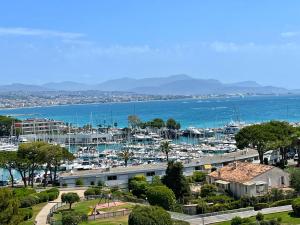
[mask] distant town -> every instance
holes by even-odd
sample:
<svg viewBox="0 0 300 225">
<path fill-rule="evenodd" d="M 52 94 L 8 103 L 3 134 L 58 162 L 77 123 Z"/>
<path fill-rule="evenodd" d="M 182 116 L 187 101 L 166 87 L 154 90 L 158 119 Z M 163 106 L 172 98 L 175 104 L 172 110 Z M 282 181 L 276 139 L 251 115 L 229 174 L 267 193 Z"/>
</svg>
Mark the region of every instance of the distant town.
<svg viewBox="0 0 300 225">
<path fill-rule="evenodd" d="M 140 94 L 132 92 L 103 91 L 35 91 L 9 91 L 7 92 L 0 92 L 0 109 L 18 108 L 31 107 L 41 107 L 46 106 L 65 105 L 86 104 L 109 103 L 131 102 L 146 101 L 165 100 L 188 99 L 199 99 L 216 98 L 239 97 L 258 95 L 253 93 L 243 94 L 236 93 L 230 94 L 218 94 L 196 95 L 160 95 Z"/>
</svg>

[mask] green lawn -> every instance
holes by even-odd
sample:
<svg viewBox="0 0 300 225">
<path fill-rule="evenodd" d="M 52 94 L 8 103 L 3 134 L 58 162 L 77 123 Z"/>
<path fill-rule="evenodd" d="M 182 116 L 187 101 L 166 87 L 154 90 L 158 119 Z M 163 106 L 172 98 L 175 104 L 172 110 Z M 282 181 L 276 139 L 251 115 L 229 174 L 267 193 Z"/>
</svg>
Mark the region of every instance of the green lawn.
<svg viewBox="0 0 300 225">
<path fill-rule="evenodd" d="M 30 225 L 34 224 L 35 218 L 39 212 L 47 203 L 46 201 L 45 203 L 41 203 L 34 206 L 32 206 L 33 212 L 33 217 L 29 220 L 28 220 L 24 222 L 20 224 L 22 225 Z"/>
<path fill-rule="evenodd" d="M 103 219 L 94 221 L 84 222 L 79 224 L 82 225 L 128 225 L 128 216 L 123 216 L 125 217 L 118 217 L 106 219 Z"/>
<path fill-rule="evenodd" d="M 292 213 L 293 212 L 279 212 L 281 213 L 266 214 L 264 218 L 266 219 L 264 220 L 268 220 L 275 219 L 281 217 L 282 219 L 282 225 L 293 225 L 300 224 L 300 217 L 294 217 Z M 232 223 L 229 221 L 225 221 L 227 222 L 216 223 L 213 225 L 229 225 Z M 255 221 L 255 217 L 253 217 L 249 218 L 253 221 Z"/>
</svg>

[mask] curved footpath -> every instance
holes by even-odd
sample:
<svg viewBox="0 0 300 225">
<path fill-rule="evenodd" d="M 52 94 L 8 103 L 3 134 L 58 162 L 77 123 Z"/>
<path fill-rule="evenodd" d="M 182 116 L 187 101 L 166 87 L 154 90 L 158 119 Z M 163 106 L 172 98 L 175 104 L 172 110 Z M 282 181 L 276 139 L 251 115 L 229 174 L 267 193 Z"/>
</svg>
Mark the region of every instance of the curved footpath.
<svg viewBox="0 0 300 225">
<path fill-rule="evenodd" d="M 55 200 L 50 202 L 42 208 L 42 209 L 37 215 L 35 220 L 35 224 L 38 225 L 47 225 L 47 217 L 50 211 L 50 210 L 56 203 L 61 202 L 61 196 L 63 193 L 74 192 L 78 194 L 80 198 L 84 197 L 84 191 L 87 189 L 71 189 L 65 188 L 67 189 L 60 189 L 60 193 L 58 198 Z"/>
</svg>

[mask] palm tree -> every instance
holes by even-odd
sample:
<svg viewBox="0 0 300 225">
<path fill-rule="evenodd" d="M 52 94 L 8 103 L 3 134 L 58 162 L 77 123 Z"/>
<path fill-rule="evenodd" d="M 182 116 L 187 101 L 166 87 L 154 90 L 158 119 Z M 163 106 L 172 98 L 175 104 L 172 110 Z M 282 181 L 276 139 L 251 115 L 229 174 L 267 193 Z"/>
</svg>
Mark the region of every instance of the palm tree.
<svg viewBox="0 0 300 225">
<path fill-rule="evenodd" d="M 127 168 L 128 160 L 135 155 L 134 154 L 134 153 L 128 149 L 126 149 L 122 150 L 122 151 L 118 153 L 118 156 L 124 159 L 125 165 Z"/>
<path fill-rule="evenodd" d="M 172 149 L 172 145 L 171 147 L 168 141 L 163 141 L 160 146 L 161 151 L 166 154 L 167 162 L 169 161 L 169 153 L 170 153 Z"/>
</svg>

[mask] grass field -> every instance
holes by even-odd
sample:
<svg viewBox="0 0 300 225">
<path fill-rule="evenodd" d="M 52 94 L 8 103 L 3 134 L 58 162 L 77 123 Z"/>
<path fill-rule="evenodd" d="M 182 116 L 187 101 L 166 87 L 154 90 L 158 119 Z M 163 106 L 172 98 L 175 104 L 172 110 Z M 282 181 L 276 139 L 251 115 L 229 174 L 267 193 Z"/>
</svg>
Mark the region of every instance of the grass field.
<svg viewBox="0 0 300 225">
<path fill-rule="evenodd" d="M 125 217 L 118 217 L 106 219 L 103 219 L 94 221 L 84 222 L 79 224 L 82 225 L 128 225 L 128 216 L 123 216 Z"/>
<path fill-rule="evenodd" d="M 33 217 L 29 220 L 25 221 L 19 225 L 30 225 L 34 224 L 35 218 L 39 212 L 47 203 L 41 203 L 39 204 L 38 204 L 34 206 L 32 206 L 33 212 Z"/>
<path fill-rule="evenodd" d="M 264 218 L 266 219 L 264 220 L 268 220 L 275 219 L 281 217 L 282 219 L 282 225 L 293 225 L 300 224 L 300 217 L 294 217 L 292 212 L 279 212 L 281 213 L 266 214 Z M 227 222 L 216 223 L 213 225 L 229 225 L 232 223 L 229 221 L 225 221 Z M 255 221 L 255 217 L 253 217 L 249 218 L 253 221 Z"/>
</svg>

